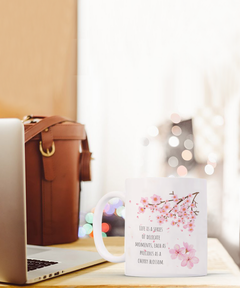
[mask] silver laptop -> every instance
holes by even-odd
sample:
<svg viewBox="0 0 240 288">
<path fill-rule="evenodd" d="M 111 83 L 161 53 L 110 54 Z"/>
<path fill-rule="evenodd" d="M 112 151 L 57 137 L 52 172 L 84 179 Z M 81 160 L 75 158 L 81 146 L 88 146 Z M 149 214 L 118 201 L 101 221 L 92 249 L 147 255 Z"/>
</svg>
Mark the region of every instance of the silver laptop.
<svg viewBox="0 0 240 288">
<path fill-rule="evenodd" d="M 104 261 L 99 254 L 95 252 L 56 248 L 26 245 L 26 223 L 25 180 L 25 157 L 24 128 L 22 122 L 18 119 L 0 119 L 0 282 L 4 282 L 16 284 L 26 284 L 40 281 L 103 262 Z"/>
</svg>

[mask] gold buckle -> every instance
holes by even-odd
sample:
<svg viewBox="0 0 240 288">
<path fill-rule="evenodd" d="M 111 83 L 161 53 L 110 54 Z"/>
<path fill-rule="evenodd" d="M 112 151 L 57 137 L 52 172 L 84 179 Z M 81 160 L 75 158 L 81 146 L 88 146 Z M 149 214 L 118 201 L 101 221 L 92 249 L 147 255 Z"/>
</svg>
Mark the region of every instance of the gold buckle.
<svg viewBox="0 0 240 288">
<path fill-rule="evenodd" d="M 31 119 L 32 117 L 32 115 L 26 115 L 28 116 L 24 116 L 23 120 L 22 118 L 22 123 L 24 123 Z"/>
<path fill-rule="evenodd" d="M 42 145 L 42 141 L 40 141 L 39 144 L 39 149 L 41 153 L 44 157 L 51 157 L 55 152 L 55 145 L 53 141 L 52 144 L 51 150 L 50 152 L 48 148 L 46 153 L 45 150 L 44 152 Z"/>
</svg>

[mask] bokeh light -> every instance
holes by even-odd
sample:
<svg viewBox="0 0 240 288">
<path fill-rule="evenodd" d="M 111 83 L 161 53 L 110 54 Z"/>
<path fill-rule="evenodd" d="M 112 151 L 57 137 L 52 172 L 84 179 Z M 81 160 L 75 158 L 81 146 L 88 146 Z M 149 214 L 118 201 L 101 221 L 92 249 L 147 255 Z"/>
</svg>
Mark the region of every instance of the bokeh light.
<svg viewBox="0 0 240 288">
<path fill-rule="evenodd" d="M 204 169 L 206 174 L 208 175 L 212 175 L 214 172 L 214 167 L 211 165 L 207 164 Z"/>
<path fill-rule="evenodd" d="M 172 122 L 177 124 L 181 121 L 181 117 L 176 113 L 172 113 L 174 114 L 171 114 L 170 118 Z"/>
<path fill-rule="evenodd" d="M 102 223 L 102 232 L 103 232 L 107 233 L 110 229 L 110 225 L 107 223 Z"/>
<path fill-rule="evenodd" d="M 83 227 L 84 231 L 85 229 L 86 234 L 90 234 L 93 230 L 93 226 L 92 225 L 87 223 L 88 224 L 84 224 Z"/>
<path fill-rule="evenodd" d="M 173 126 L 171 130 L 173 135 L 178 136 L 180 136 L 182 134 L 182 130 L 179 126 L 175 125 L 176 126 Z"/>
<path fill-rule="evenodd" d="M 118 203 L 119 202 L 119 198 L 113 198 L 109 200 L 109 203 L 114 205 Z"/>
<path fill-rule="evenodd" d="M 159 129 L 155 126 L 151 126 L 150 127 L 149 126 L 147 130 L 148 134 L 152 137 L 156 137 L 159 133 Z"/>
<path fill-rule="evenodd" d="M 184 142 L 184 147 L 187 149 L 191 150 L 193 148 L 194 144 L 192 140 L 188 139 L 187 138 Z"/>
<path fill-rule="evenodd" d="M 169 166 L 175 168 L 173 167 L 177 167 L 179 162 L 177 158 L 178 157 L 172 156 L 168 159 L 168 162 Z"/>
<path fill-rule="evenodd" d="M 114 214 L 115 210 L 115 208 L 112 204 L 111 206 L 108 202 L 108 206 L 109 205 L 107 210 L 105 209 L 104 208 L 105 215 L 110 215 Z"/>
<path fill-rule="evenodd" d="M 182 165 L 178 167 L 177 169 L 177 173 L 179 176 L 183 176 L 182 177 L 187 175 L 188 171 L 186 167 Z"/>
<path fill-rule="evenodd" d="M 120 217 L 124 218 L 125 216 L 125 207 L 123 206 L 119 207 L 118 207 L 116 211 L 117 215 Z"/>
<path fill-rule="evenodd" d="M 192 153 L 188 150 L 184 150 L 182 153 L 182 158 L 186 161 L 190 161 L 192 158 Z"/>
<path fill-rule="evenodd" d="M 79 239 L 80 238 L 82 238 L 86 236 L 86 232 L 84 228 L 83 227 L 79 227 L 78 232 Z"/>
<path fill-rule="evenodd" d="M 86 214 L 85 218 L 86 222 L 92 224 L 93 222 L 93 213 L 90 212 Z"/>
<path fill-rule="evenodd" d="M 168 142 L 171 147 L 177 147 L 179 144 L 179 140 L 176 136 L 172 136 L 170 137 Z"/>
</svg>

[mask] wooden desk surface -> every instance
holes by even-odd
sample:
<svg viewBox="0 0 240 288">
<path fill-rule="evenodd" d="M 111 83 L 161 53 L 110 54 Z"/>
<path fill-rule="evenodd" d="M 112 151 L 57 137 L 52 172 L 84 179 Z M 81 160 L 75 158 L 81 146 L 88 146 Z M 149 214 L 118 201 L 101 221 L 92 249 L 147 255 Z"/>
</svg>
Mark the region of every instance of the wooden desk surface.
<svg viewBox="0 0 240 288">
<path fill-rule="evenodd" d="M 28 286 L 29 287 L 102 287 L 163 287 L 167 288 L 198 287 L 219 287 L 230 288 L 240 287 L 240 271 L 238 267 L 218 240 L 211 237 L 208 241 L 208 275 L 203 277 L 175 278 L 151 278 L 129 277 L 124 275 L 124 263 L 115 264 L 107 262 L 88 268 L 87 268 L 52 279 Z M 96 251 L 94 244 L 93 239 L 81 239 L 73 243 L 55 246 L 58 247 L 73 249 L 80 249 L 92 251 Z M 111 253 L 118 255 L 123 252 L 123 248 L 124 238 L 118 237 L 110 237 L 104 239 L 106 245 Z M 11 287 L 7 285 L 1 285 L 2 287 Z"/>
</svg>

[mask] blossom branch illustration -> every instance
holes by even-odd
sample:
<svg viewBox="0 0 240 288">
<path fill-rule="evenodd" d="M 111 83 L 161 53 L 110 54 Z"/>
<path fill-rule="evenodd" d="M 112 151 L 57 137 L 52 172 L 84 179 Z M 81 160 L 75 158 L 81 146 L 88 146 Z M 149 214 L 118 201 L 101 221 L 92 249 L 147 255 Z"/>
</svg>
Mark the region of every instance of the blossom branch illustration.
<svg viewBox="0 0 240 288">
<path fill-rule="evenodd" d="M 158 213 L 157 218 L 159 224 L 163 224 L 164 222 L 168 222 L 168 218 L 172 218 L 171 226 L 177 225 L 175 226 L 179 227 L 182 225 L 184 229 L 188 229 L 189 232 L 193 232 L 194 225 L 196 217 L 199 212 L 196 208 L 197 208 L 197 203 L 196 198 L 200 192 L 195 192 L 184 197 L 180 198 L 173 192 L 169 194 L 172 196 L 172 199 L 164 200 L 158 195 L 154 194 L 154 195 L 150 197 L 151 201 L 148 200 L 148 197 L 142 197 L 140 201 L 143 205 L 143 207 L 139 205 L 139 209 L 138 213 L 144 213 L 146 209 L 150 209 L 152 213 L 156 212 Z"/>
</svg>

